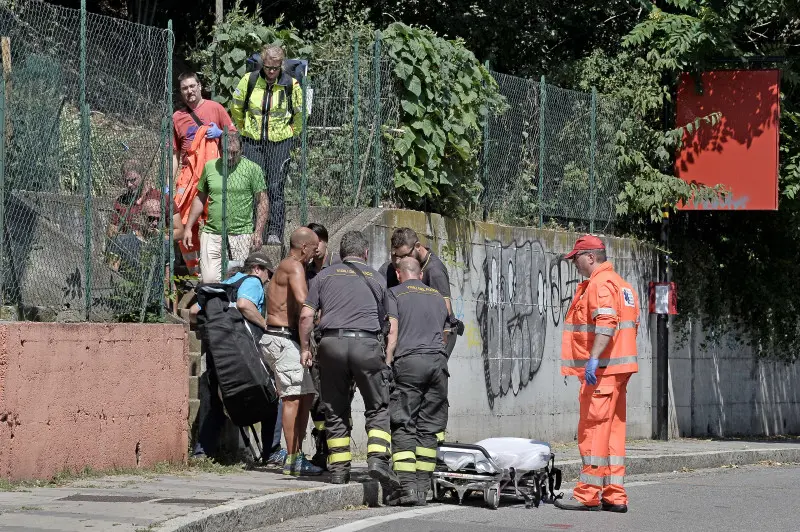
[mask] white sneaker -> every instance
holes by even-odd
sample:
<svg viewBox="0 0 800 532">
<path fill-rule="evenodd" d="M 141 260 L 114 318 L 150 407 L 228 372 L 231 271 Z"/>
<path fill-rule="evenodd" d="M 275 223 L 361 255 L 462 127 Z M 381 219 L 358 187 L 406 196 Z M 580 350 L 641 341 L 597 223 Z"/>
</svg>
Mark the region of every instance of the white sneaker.
<svg viewBox="0 0 800 532">
<path fill-rule="evenodd" d="M 281 245 L 281 241 L 279 237 L 275 235 L 269 235 L 266 244 L 269 245 Z"/>
</svg>

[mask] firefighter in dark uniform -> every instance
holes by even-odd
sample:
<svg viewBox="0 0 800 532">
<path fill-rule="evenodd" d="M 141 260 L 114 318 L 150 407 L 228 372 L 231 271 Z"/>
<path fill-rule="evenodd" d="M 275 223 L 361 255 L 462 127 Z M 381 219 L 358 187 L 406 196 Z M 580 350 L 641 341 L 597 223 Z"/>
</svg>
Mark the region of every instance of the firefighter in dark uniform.
<svg viewBox="0 0 800 532">
<path fill-rule="evenodd" d="M 368 242 L 359 231 L 349 231 L 342 237 L 340 253 L 343 263 L 330 266 L 322 270 L 312 282 L 300 319 L 301 355 L 303 363 L 310 367 L 312 363 L 310 344 L 315 312 L 320 311 L 319 329 L 321 333 L 317 354 L 320 376 L 320 399 L 325 415 L 325 428 L 329 450 L 328 467 L 335 485 L 349 482 L 351 459 L 351 427 L 349 423 L 351 405 L 350 382 L 354 380 L 364 400 L 368 440 L 367 453 L 368 471 L 371 477 L 380 481 L 386 494 L 400 485 L 390 466 L 389 384 L 392 377 L 382 342 L 383 322 L 388 323 L 383 313 L 387 297 L 384 278 L 366 264 L 368 256 Z M 393 349 L 394 345 L 388 344 L 387 349 Z"/>
<path fill-rule="evenodd" d="M 397 265 L 400 260 L 406 257 L 413 257 L 420 263 L 422 271 L 422 283 L 435 289 L 444 297 L 448 312 L 451 317 L 450 323 L 455 324 L 459 323 L 452 315 L 450 284 L 448 270 L 440 258 L 427 247 L 422 245 L 416 232 L 410 228 L 405 227 L 394 230 L 391 239 L 391 261 L 382 265 L 379 271 L 387 280 L 387 287 L 391 289 L 400 283 L 397 273 Z M 446 351 L 448 358 L 452 353 L 456 342 L 457 334 L 454 326 L 448 324 L 447 337 Z"/>
<path fill-rule="evenodd" d="M 390 335 L 398 334 L 395 351 L 387 350 L 387 355 L 392 357 L 395 385 L 390 401 L 390 414 L 394 470 L 401 484 L 386 500 L 389 505 L 424 505 L 435 468 L 438 442 L 443 440 L 448 414 L 448 373 L 443 332 L 449 317 L 444 298 L 438 291 L 421 282 L 421 267 L 418 261 L 411 257 L 400 259 L 396 266 L 400 284 L 390 290 L 387 309 L 390 320 L 397 323 Z"/>
</svg>

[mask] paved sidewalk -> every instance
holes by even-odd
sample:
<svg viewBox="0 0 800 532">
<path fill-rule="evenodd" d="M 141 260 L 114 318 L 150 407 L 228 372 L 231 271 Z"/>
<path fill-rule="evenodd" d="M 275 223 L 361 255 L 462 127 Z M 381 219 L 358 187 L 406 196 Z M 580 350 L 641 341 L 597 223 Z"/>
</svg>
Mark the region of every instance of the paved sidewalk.
<svg viewBox="0 0 800 532">
<path fill-rule="evenodd" d="M 149 476 L 111 476 L 77 481 L 63 487 L 26 489 L 21 491 L 0 492 L 0 530 L 27 532 L 50 530 L 169 531 L 211 531 L 242 532 L 292 518 L 338 510 L 348 506 L 378 503 L 378 485 L 366 477 L 363 463 L 354 468 L 353 482 L 346 486 L 333 486 L 327 483 L 327 475 L 316 479 L 286 478 L 275 469 L 263 469 L 225 474 L 201 473 Z M 629 474 L 654 473 L 749 464 L 766 461 L 779 462 L 800 462 L 800 438 L 775 441 L 724 441 L 685 439 L 666 442 L 646 441 L 629 441 L 627 463 Z M 580 465 L 576 445 L 554 445 L 557 464 L 564 472 L 565 481 L 577 476 Z"/>
</svg>

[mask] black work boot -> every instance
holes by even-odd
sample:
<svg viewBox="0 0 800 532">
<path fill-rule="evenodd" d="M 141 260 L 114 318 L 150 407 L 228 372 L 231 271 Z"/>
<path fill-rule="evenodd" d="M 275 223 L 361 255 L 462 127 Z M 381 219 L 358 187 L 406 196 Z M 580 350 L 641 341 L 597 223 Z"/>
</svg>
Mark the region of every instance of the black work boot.
<svg viewBox="0 0 800 532">
<path fill-rule="evenodd" d="M 427 504 L 427 500 L 428 492 L 426 491 L 419 491 L 418 489 L 417 494 L 417 499 L 416 506 L 426 506 Z"/>
<path fill-rule="evenodd" d="M 385 504 L 389 506 L 396 506 L 400 505 L 405 506 L 415 506 L 418 502 L 418 496 L 415 489 L 411 488 L 412 489 L 396 489 L 386 497 Z"/>
<path fill-rule="evenodd" d="M 371 478 L 379 481 L 384 489 L 384 493 L 390 493 L 401 487 L 401 485 L 397 476 L 390 468 L 389 463 L 377 457 L 369 457 L 367 461 L 368 463 L 368 472 Z"/>
<path fill-rule="evenodd" d="M 626 504 L 613 504 L 602 499 L 602 511 L 608 511 L 618 513 L 625 513 L 629 510 Z"/>
<path fill-rule="evenodd" d="M 332 472 L 331 479 L 331 484 L 348 484 L 350 480 L 350 471 L 336 471 Z"/>
<path fill-rule="evenodd" d="M 589 506 L 575 499 L 571 498 L 569 499 L 557 499 L 554 503 L 555 507 L 565 510 L 590 511 L 597 511 L 601 509 L 601 507 L 599 504 L 594 506 Z"/>
<path fill-rule="evenodd" d="M 311 459 L 312 464 L 327 471 L 327 458 L 328 452 L 327 443 L 325 437 L 325 432 L 315 428 L 312 431 L 312 436 L 314 439 L 316 448 L 315 453 Z"/>
</svg>

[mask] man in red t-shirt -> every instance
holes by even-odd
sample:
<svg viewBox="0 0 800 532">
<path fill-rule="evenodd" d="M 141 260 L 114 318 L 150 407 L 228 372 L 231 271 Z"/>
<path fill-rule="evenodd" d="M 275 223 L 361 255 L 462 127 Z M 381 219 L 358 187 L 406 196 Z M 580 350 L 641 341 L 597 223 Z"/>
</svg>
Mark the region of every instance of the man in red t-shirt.
<svg viewBox="0 0 800 532">
<path fill-rule="evenodd" d="M 178 79 L 180 91 L 182 100 L 186 107 L 175 111 L 173 115 L 173 167 L 176 176 L 180 173 L 180 168 L 186 164 L 186 154 L 195 138 L 195 134 L 200 125 L 206 125 L 210 128 L 206 134 L 207 138 L 219 139 L 222 135 L 222 128 L 228 128 L 229 133 L 236 131 L 231 119 L 223 106 L 212 100 L 205 100 L 202 96 L 202 86 L 196 74 L 192 72 L 181 74 Z"/>
<path fill-rule="evenodd" d="M 145 179 L 145 172 L 139 162 L 135 160 L 126 160 L 122 166 L 122 179 L 126 190 L 115 199 L 107 230 L 107 237 L 111 238 L 121 233 L 130 233 L 140 230 L 139 218 L 142 211 L 144 202 L 151 199 L 160 201 L 161 195 L 159 191 L 148 184 Z"/>
</svg>

